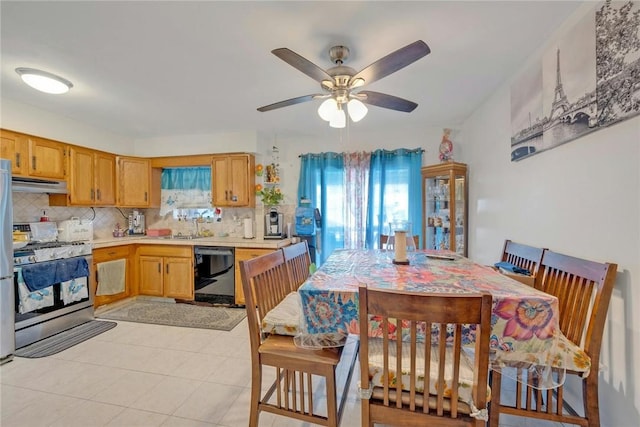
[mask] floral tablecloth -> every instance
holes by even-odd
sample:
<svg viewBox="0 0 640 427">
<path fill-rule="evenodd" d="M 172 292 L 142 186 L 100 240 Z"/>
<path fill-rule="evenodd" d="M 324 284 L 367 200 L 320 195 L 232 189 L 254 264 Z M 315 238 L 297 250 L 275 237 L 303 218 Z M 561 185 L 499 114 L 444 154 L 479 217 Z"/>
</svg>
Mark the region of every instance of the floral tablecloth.
<svg viewBox="0 0 640 427">
<path fill-rule="evenodd" d="M 493 311 L 491 336 L 492 368 L 521 365 L 539 367 L 565 368 L 587 374 L 590 368 L 590 359 L 583 351 L 564 337 L 558 326 L 558 302 L 557 298 L 511 279 L 486 266 L 482 266 L 452 252 L 420 251 L 409 253 L 410 265 L 397 265 L 392 262 L 393 252 L 378 250 L 335 250 L 321 267 L 299 289 L 304 317 L 303 332 L 296 340 L 300 345 L 314 347 L 339 345 L 349 333 L 359 334 L 358 313 L 358 286 L 362 283 L 370 287 L 433 293 L 465 293 L 488 292 L 493 296 Z M 474 330 L 468 327 L 464 332 L 463 343 L 473 343 L 475 338 Z M 375 325 L 368 332 L 370 336 L 379 336 L 381 332 Z M 433 259 L 431 255 L 450 255 L 454 260 Z"/>
</svg>

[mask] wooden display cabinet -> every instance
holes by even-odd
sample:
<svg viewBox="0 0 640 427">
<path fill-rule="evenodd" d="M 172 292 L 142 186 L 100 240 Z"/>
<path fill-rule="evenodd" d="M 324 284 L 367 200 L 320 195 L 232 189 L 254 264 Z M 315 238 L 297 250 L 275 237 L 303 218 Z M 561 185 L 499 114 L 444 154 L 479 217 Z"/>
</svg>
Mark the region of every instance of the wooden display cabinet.
<svg viewBox="0 0 640 427">
<path fill-rule="evenodd" d="M 422 168 L 423 217 L 422 219 L 423 249 L 449 250 L 467 257 L 468 228 L 468 195 L 467 164 L 452 162 L 445 162 L 436 165 L 428 166 Z"/>
</svg>

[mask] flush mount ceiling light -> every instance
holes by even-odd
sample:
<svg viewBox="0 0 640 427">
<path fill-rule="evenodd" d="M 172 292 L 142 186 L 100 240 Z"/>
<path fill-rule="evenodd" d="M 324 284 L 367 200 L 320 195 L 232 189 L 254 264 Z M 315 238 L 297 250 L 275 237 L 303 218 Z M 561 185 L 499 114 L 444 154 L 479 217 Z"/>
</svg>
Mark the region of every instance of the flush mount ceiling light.
<svg viewBox="0 0 640 427">
<path fill-rule="evenodd" d="M 15 69 L 25 83 L 33 88 L 46 93 L 53 94 L 62 94 L 68 92 L 74 85 L 69 81 L 56 75 L 40 70 L 29 68 L 20 67 Z"/>
</svg>

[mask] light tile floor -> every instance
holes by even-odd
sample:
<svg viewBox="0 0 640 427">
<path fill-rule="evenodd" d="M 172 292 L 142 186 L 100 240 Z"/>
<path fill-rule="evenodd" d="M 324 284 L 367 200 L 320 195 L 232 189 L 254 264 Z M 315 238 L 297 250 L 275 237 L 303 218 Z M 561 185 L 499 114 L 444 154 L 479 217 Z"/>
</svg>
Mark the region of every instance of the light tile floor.
<svg viewBox="0 0 640 427">
<path fill-rule="evenodd" d="M 53 356 L 37 359 L 18 358 L 0 367 L 0 426 L 7 427 L 58 426 L 62 427 L 83 426 L 174 426 L 178 427 L 203 426 L 243 427 L 248 425 L 251 374 L 247 324 L 246 319 L 230 332 L 122 322 L 109 331 Z M 349 390 L 341 427 L 360 427 L 360 405 L 356 392 L 359 370 L 357 366 Z M 260 417 L 260 427 L 302 427 L 310 424 L 264 413 Z M 504 416 L 500 426 L 559 427 L 563 424 L 538 422 L 526 419 Z"/>
</svg>

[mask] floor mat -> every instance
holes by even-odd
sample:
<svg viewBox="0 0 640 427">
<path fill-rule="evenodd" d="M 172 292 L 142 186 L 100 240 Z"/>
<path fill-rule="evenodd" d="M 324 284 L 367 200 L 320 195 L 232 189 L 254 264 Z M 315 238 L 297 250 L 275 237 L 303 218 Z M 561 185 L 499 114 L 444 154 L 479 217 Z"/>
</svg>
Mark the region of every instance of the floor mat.
<svg viewBox="0 0 640 427">
<path fill-rule="evenodd" d="M 29 358 L 38 358 L 52 355 L 67 349 L 115 327 L 118 323 L 95 320 L 93 320 L 57 334 L 16 350 L 14 356 Z"/>
<path fill-rule="evenodd" d="M 172 326 L 212 329 L 227 331 L 231 330 L 247 316 L 245 308 L 209 307 L 192 304 L 161 302 L 142 300 L 136 300 L 129 303 L 96 315 L 96 317 L 104 319 L 156 324 Z"/>
</svg>

